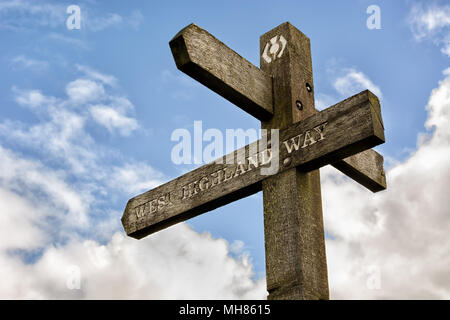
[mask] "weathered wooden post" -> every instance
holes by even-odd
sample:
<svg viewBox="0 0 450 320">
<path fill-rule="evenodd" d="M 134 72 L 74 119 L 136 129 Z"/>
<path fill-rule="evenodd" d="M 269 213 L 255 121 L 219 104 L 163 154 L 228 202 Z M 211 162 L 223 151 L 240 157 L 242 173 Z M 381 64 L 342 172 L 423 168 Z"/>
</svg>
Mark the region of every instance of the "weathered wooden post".
<svg viewBox="0 0 450 320">
<path fill-rule="evenodd" d="M 227 164 L 228 155 L 223 157 L 222 161 L 210 163 L 165 184 L 128 200 L 122 220 L 124 228 L 128 235 L 139 239 L 167 227 L 262 190 L 264 198 L 264 220 L 268 299 L 329 299 L 319 169 L 328 163 L 374 192 L 386 189 L 386 183 L 383 166 L 383 157 L 369 148 L 384 142 L 384 132 L 379 101 L 370 91 L 366 90 L 318 113 L 314 106 L 314 90 L 309 39 L 289 23 L 285 23 L 261 36 L 261 68 L 255 67 L 206 31 L 193 24 L 181 30 L 169 43 L 178 68 L 260 120 L 262 129 L 279 129 L 279 141 L 258 141 L 234 152 L 238 154 L 242 151 L 246 158 Z M 271 163 L 261 160 L 265 154 L 272 154 L 271 162 L 276 161 L 277 171 L 268 176 L 263 170 Z M 272 147 L 277 142 L 279 151 Z"/>
<path fill-rule="evenodd" d="M 318 169 L 305 173 L 295 167 L 290 167 L 290 159 L 286 158 L 283 165 L 291 168 L 284 172 L 263 180 L 264 218 L 267 287 L 270 299 L 329 299 L 321 198 L 320 174 Z M 284 23 L 260 37 L 260 65 L 262 70 L 273 78 L 273 116 L 270 120 L 260 122 L 263 129 L 277 128 L 281 129 L 315 114 L 314 92 L 310 42 L 308 38 L 289 23 Z"/>
</svg>

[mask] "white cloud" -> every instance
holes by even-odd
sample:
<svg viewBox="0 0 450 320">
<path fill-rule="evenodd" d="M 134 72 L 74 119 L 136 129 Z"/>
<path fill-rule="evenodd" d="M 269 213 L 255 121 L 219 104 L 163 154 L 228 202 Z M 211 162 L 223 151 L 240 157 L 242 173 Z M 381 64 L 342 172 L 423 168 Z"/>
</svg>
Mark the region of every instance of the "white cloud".
<svg viewBox="0 0 450 320">
<path fill-rule="evenodd" d="M 0 281 L 0 297 L 11 299 L 156 299 L 209 299 L 213 298 L 230 299 L 263 299 L 266 295 L 264 279 L 254 280 L 254 273 L 247 255 L 242 255 L 237 259 L 232 257 L 230 250 L 241 250 L 243 244 L 233 245 L 231 249 L 225 240 L 212 238 L 209 234 L 199 234 L 183 223 L 139 241 L 126 237 L 122 232 L 116 232 L 120 215 L 116 213 L 97 222 L 90 216 L 89 225 L 83 224 L 85 232 L 91 229 L 95 237 L 106 238 L 106 242 L 102 244 L 70 231 L 78 224 L 69 213 L 64 214 L 65 208 L 77 209 L 77 203 L 85 206 L 85 213 L 93 209 L 94 201 L 82 192 L 69 189 L 64 180 L 66 176 L 35 161 L 22 159 L 6 150 L 0 149 L 0 159 L 4 169 L 0 173 L 0 241 L 0 272 L 9 275 Z M 125 190 L 127 185 L 136 188 L 152 187 L 161 182 L 154 179 L 162 176 L 147 165 L 130 163 L 122 167 L 106 168 L 114 176 L 113 183 L 109 182 L 108 192 L 105 196 L 111 201 L 111 193 L 116 189 Z M 20 255 L 21 251 L 34 253 L 36 249 L 43 251 L 30 261 Z M 78 275 L 77 270 L 80 276 L 80 290 L 72 290 L 70 286 L 71 280 Z M 61 233 L 69 240 L 61 243 L 52 244 L 57 233 Z M 46 216 L 55 219 L 64 219 L 63 224 L 50 223 Z M 101 182 L 90 179 L 84 186 Z M 48 196 L 42 198 L 42 192 Z"/>
<path fill-rule="evenodd" d="M 128 184 L 134 184 L 134 190 L 145 188 L 163 176 L 148 165 L 137 163 L 130 158 L 126 164 L 116 152 L 96 143 L 90 134 L 86 125 L 91 116 L 89 109 L 85 102 L 94 100 L 102 96 L 106 103 L 105 107 L 115 108 L 121 112 L 134 111 L 134 106 L 126 97 L 112 94 L 104 90 L 100 83 L 90 80 L 78 79 L 67 85 L 69 100 L 44 95 L 39 89 L 24 90 L 13 87 L 16 102 L 27 107 L 38 116 L 37 122 L 27 123 L 6 119 L 0 122 L 0 134 L 2 141 L 0 148 L 0 158 L 3 170 L 0 174 L 0 180 L 7 186 L 30 193 L 26 198 L 37 202 L 40 198 L 32 198 L 33 195 L 46 196 L 57 210 L 63 209 L 76 216 L 77 212 L 85 217 L 96 193 L 105 194 L 106 190 L 122 190 L 127 186 L 132 189 Z M 125 117 L 114 123 L 124 134 L 138 125 L 134 118 Z M 6 148 L 7 143 L 12 149 L 25 150 L 33 155 L 33 159 L 22 161 L 21 157 Z M 70 190 L 64 182 L 69 179 L 78 190 Z M 136 172 L 133 180 L 129 175 L 125 175 L 132 170 L 141 170 L 140 175 Z M 114 185 L 110 177 L 113 171 Z M 110 79 L 108 75 L 104 75 L 104 79 Z M 78 200 L 79 195 L 84 201 Z M 95 199 L 100 202 L 100 196 Z"/>
<path fill-rule="evenodd" d="M 101 31 L 105 29 L 113 27 L 118 28 L 123 26 L 127 26 L 131 27 L 137 31 L 144 20 L 143 14 L 138 10 L 133 10 L 129 15 L 123 16 L 116 13 L 111 13 L 103 14 L 102 16 L 98 15 L 92 15 L 88 8 L 84 15 L 85 20 L 84 24 L 88 29 L 96 32 Z"/>
<path fill-rule="evenodd" d="M 68 98 L 64 99 L 51 96 L 47 96 L 37 89 L 25 90 L 13 87 L 14 100 L 19 104 L 28 107 L 40 117 L 40 123 L 25 124 L 15 121 L 6 120 L 0 123 L 0 133 L 5 139 L 34 150 L 45 151 L 43 156 L 58 159 L 58 164 L 69 167 L 71 171 L 78 173 L 91 171 L 107 150 L 94 146 L 95 142 L 86 129 L 86 123 L 95 123 L 107 128 L 112 133 L 117 132 L 122 135 L 127 136 L 140 127 L 137 120 L 128 114 L 134 112 L 134 106 L 129 99 L 122 95 L 118 95 L 110 91 L 115 87 L 105 89 L 103 82 L 117 83 L 116 79 L 109 75 L 103 74 L 89 67 L 85 67 L 80 71 L 88 72 L 92 79 L 79 78 L 65 85 Z M 96 177 L 100 177 L 103 171 L 96 170 Z"/>
<path fill-rule="evenodd" d="M 109 101 L 110 99 L 109 105 L 113 106 L 114 108 L 122 113 L 125 113 L 134 110 L 134 106 L 129 99 L 124 96 L 109 96 Z"/>
<path fill-rule="evenodd" d="M 108 131 L 113 132 L 118 131 L 121 135 L 126 136 L 130 136 L 131 132 L 139 128 L 139 126 L 136 119 L 128 117 L 122 114 L 113 108 L 101 105 L 90 106 L 90 111 L 93 118 L 96 122 L 102 125 L 108 129 Z"/>
<path fill-rule="evenodd" d="M 450 57 L 450 38 L 449 34 L 450 28 L 450 5 L 446 5 L 440 6 L 434 3 L 424 7 L 423 4 L 417 4 L 413 5 L 408 16 L 408 22 L 414 37 L 417 41 L 421 41 L 425 39 L 429 39 L 439 46 L 441 46 L 441 52 Z"/>
<path fill-rule="evenodd" d="M 103 83 L 99 77 L 91 76 L 90 79 L 77 79 L 67 86 L 68 99 L 47 96 L 39 90 L 13 90 L 17 102 L 29 107 L 29 111 L 39 115 L 33 124 L 6 119 L 0 122 L 1 143 L 0 148 L 0 212 L 0 273 L 9 275 L 0 281 L 0 297 L 9 299 L 26 298 L 30 299 L 43 298 L 160 298 L 224 298 L 262 298 L 266 296 L 264 279 L 256 280 L 248 254 L 242 254 L 236 259 L 230 252 L 241 253 L 244 243 L 236 242 L 230 248 L 225 240 L 212 238 L 210 234 L 199 234 L 182 223 L 138 242 L 119 232 L 121 211 L 129 195 L 161 184 L 166 178 L 148 164 L 136 161 L 102 145 L 91 136 L 86 125 L 90 118 L 89 101 L 98 103 L 101 95 L 104 103 L 118 112 L 132 111 L 134 107 L 127 98 L 97 87 Z M 81 290 L 72 290 L 67 286 L 79 270 Z M 78 89 L 87 87 L 95 90 Z"/>
<path fill-rule="evenodd" d="M 19 104 L 27 107 L 36 108 L 45 105 L 53 104 L 56 100 L 52 97 L 48 97 L 42 94 L 41 90 L 21 90 L 16 87 L 11 88 L 15 94 L 15 101 Z"/>
<path fill-rule="evenodd" d="M 326 70 L 330 83 L 335 91 L 334 93 L 318 93 L 315 100 L 315 105 L 318 110 L 322 110 L 331 106 L 349 97 L 367 89 L 374 93 L 378 98 L 382 99 L 383 95 L 380 87 L 373 82 L 364 72 L 355 68 L 342 67 L 340 62 L 336 59 L 332 59 L 327 62 L 328 66 Z"/>
<path fill-rule="evenodd" d="M 441 47 L 441 52 L 450 57 L 450 41 L 448 41 L 448 42 L 442 49 Z"/>
<path fill-rule="evenodd" d="M 50 170 L 37 161 L 23 159 L 9 150 L 5 149 L 0 146 L 0 161 L 2 164 L 2 169 L 0 173 L 0 187 L 6 189 L 3 193 L 15 192 L 16 194 L 25 196 L 24 203 L 32 203 L 34 208 L 37 203 L 43 202 L 57 209 L 61 215 L 55 218 L 67 220 L 64 225 L 74 227 L 81 227 L 86 226 L 87 220 L 86 203 L 82 200 L 77 191 L 72 189 L 65 181 L 65 175 L 51 170 Z M 33 212 L 37 213 L 46 206 L 40 205 L 38 210 L 33 209 L 30 213 L 24 212 L 22 219 L 28 216 L 31 223 L 32 223 Z"/>
<path fill-rule="evenodd" d="M 110 13 L 106 15 L 108 16 L 101 17 L 97 17 L 91 18 L 88 16 L 86 20 L 85 24 L 90 30 L 95 31 L 100 31 L 113 26 L 118 26 L 122 25 L 123 21 L 123 17 L 118 14 L 114 13 Z"/>
<path fill-rule="evenodd" d="M 369 78 L 369 77 L 362 72 L 352 68 L 343 70 L 345 74 L 337 78 L 334 82 L 334 88 L 343 96 L 350 96 L 358 93 L 361 91 L 368 89 L 376 95 L 381 99 L 382 95 L 380 88 L 373 83 Z"/>
<path fill-rule="evenodd" d="M 87 77 L 77 79 L 69 83 L 66 87 L 66 93 L 70 99 L 67 102 L 80 108 L 86 108 L 89 115 L 94 121 L 107 129 L 111 133 L 117 132 L 121 135 L 128 136 L 134 131 L 138 129 L 139 125 L 136 119 L 128 114 L 134 112 L 134 106 L 125 96 L 112 94 L 106 91 L 104 84 L 113 88 L 117 87 L 118 81 L 114 76 L 108 75 L 97 71 L 87 66 L 81 65 L 76 65 L 78 71 L 82 72 Z M 87 102 L 91 105 L 86 106 Z"/>
<path fill-rule="evenodd" d="M 38 60 L 26 57 L 25 55 L 20 55 L 15 57 L 14 57 L 11 62 L 11 63 L 14 68 L 21 69 L 27 69 L 40 72 L 46 70 L 48 67 L 48 62 L 46 61 Z"/>
<path fill-rule="evenodd" d="M 243 241 L 239 240 L 234 240 L 229 246 L 229 248 L 230 252 L 236 255 L 242 255 L 244 251 L 245 245 L 245 244 Z M 260 198 L 259 200 L 261 200 Z M 245 254 L 247 254 L 246 252 Z"/>
<path fill-rule="evenodd" d="M 101 99 L 105 94 L 104 88 L 102 84 L 92 80 L 84 79 L 78 79 L 69 83 L 66 87 L 66 92 L 70 99 L 77 103 L 83 103 L 95 100 Z"/>
<path fill-rule="evenodd" d="M 108 75 L 104 74 L 85 65 L 81 65 L 77 64 L 76 67 L 78 71 L 82 72 L 89 78 L 93 80 L 97 80 L 102 82 L 104 84 L 111 86 L 116 86 L 117 84 L 117 78 L 111 75 Z"/>
<path fill-rule="evenodd" d="M 318 93 L 315 99 L 315 103 L 316 109 L 321 110 L 322 110 L 331 106 L 338 102 L 339 102 L 336 98 L 330 95 L 325 94 L 321 93 Z"/>
<path fill-rule="evenodd" d="M 434 32 L 439 30 L 450 26 L 450 6 L 438 6 L 435 4 L 433 4 L 424 8 L 422 4 L 415 4 L 411 9 L 408 19 L 412 29 L 414 37 L 419 40 L 429 35 Z"/>
<path fill-rule="evenodd" d="M 35 209 L 34 205 L 24 198 L 12 192 L 0 187 L 0 250 L 4 250 L 10 248 L 21 248 L 25 250 L 31 250 L 47 244 L 48 238 L 43 231 L 36 227 L 44 215 L 45 214 Z"/>
<path fill-rule="evenodd" d="M 119 167 L 112 168 L 109 177 L 108 183 L 110 186 L 120 190 L 130 195 L 139 193 L 156 187 L 162 183 L 164 177 L 161 173 L 144 163 L 127 163 Z"/>
<path fill-rule="evenodd" d="M 0 28 L 16 31 L 35 29 L 37 27 L 60 28 L 65 28 L 65 21 L 70 16 L 66 13 L 66 9 L 71 3 L 59 3 L 38 1 L 14 0 L 6 1 L 0 1 Z M 83 5 L 81 8 L 81 29 L 86 28 L 91 31 L 98 32 L 112 27 L 129 26 L 136 30 L 138 29 L 144 18 L 140 11 L 134 10 L 125 18 L 116 13 L 100 14 L 94 11 L 92 6 Z M 78 42 L 83 47 L 87 46 L 74 38 L 58 35 L 54 37 L 64 41 Z"/>
<path fill-rule="evenodd" d="M 72 172 L 81 173 L 90 170 L 98 159 L 101 150 L 92 150 L 93 140 L 85 130 L 85 124 L 86 120 L 83 116 L 58 106 L 43 105 L 38 111 L 43 120 L 36 124 L 25 124 L 18 122 L 13 122 L 7 120 L 0 124 L 0 135 L 4 137 L 5 141 L 9 140 L 18 146 L 26 147 L 28 149 L 35 151 L 43 152 L 42 156 L 45 158 L 51 158 L 57 160 L 57 165 L 68 167 Z"/>
<path fill-rule="evenodd" d="M 251 265 L 245 258 L 233 259 L 229 254 L 227 243 L 221 239 L 213 239 L 209 234 L 198 234 L 183 223 L 143 240 L 137 241 L 126 237 L 120 233 L 116 233 L 107 244 L 103 245 L 91 240 L 73 241 L 62 247 L 49 247 L 35 264 L 26 266 L 10 257 L 8 263 L 0 266 L 0 272 L 8 272 L 8 276 L 0 284 L 0 297 L 15 299 L 19 298 L 62 299 L 80 298 L 89 299 L 262 299 L 266 296 L 264 279 L 257 281 L 252 280 L 253 273 Z M 66 284 L 76 283 L 73 278 L 80 275 L 80 290 L 70 290 Z M 69 272 L 74 269 L 80 272 Z"/>
<path fill-rule="evenodd" d="M 20 0 L 12 0 L 10 1 L 4 1 L 0 2 L 0 27 L 6 28 L 12 30 L 34 29 L 37 26 L 55 27 L 63 25 L 66 18 L 65 9 L 64 5 L 60 4 Z"/>
<path fill-rule="evenodd" d="M 450 72 L 448 68 L 444 73 L 445 77 L 432 92 L 427 107 L 428 113 L 427 128 L 435 131 L 427 133 L 427 138 L 419 140 L 418 149 L 408 159 L 395 165 L 387 173 L 388 190 L 375 194 L 371 193 L 334 171 L 323 170 L 322 179 L 324 196 L 325 227 L 332 238 L 327 240 L 327 252 L 331 293 L 332 298 L 351 298 L 366 299 L 380 298 L 403 299 L 431 298 L 450 299 L 450 276 L 449 272 L 450 260 L 450 240 L 448 232 L 450 228 L 450 201 L 447 184 L 450 179 L 450 130 L 448 125 L 450 112 Z M 373 286 L 374 282 L 379 281 L 379 289 Z"/>
<path fill-rule="evenodd" d="M 442 129 L 449 125 L 450 117 L 450 90 L 445 90 L 450 87 L 450 68 L 448 68 L 442 72 L 447 77 L 443 80 L 439 82 L 440 86 L 432 91 L 432 92 L 427 108 L 429 114 L 428 118 L 426 122 L 426 127 L 429 129 L 435 128 L 439 128 L 440 130 L 436 130 L 435 135 L 449 134 L 445 129 L 443 131 Z"/>
</svg>

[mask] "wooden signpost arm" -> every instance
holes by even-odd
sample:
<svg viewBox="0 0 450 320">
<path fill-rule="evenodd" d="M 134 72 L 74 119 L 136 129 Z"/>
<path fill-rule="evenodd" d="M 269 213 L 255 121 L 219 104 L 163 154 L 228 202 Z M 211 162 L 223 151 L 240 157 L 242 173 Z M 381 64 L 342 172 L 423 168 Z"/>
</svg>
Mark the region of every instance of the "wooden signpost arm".
<svg viewBox="0 0 450 320">
<path fill-rule="evenodd" d="M 249 62 L 205 30 L 194 24 L 190 24 L 179 32 L 169 43 L 178 69 L 184 72 L 245 111 L 262 121 L 270 120 L 273 116 L 273 100 L 272 77 L 268 74 Z M 386 189 L 386 182 L 383 165 L 383 157 L 374 150 L 365 150 L 358 154 L 336 162 L 331 165 L 373 192 L 377 192 Z"/>
<path fill-rule="evenodd" d="M 179 69 L 258 119 L 271 119 L 273 112 L 271 85 L 272 79 L 255 66 L 203 29 L 193 24 L 191 24 L 179 32 L 169 43 L 178 69 Z"/>
<path fill-rule="evenodd" d="M 261 181 L 269 177 L 261 173 L 261 167 L 270 165 L 265 140 L 260 140 L 242 148 L 246 158 L 241 167 L 236 162 L 227 164 L 228 155 L 224 156 L 219 163 L 214 162 L 193 170 L 178 178 L 146 192 L 129 200 L 122 218 L 122 222 L 128 235 L 136 238 L 140 238 L 174 224 L 262 190 Z M 297 167 L 301 171 L 313 170 L 384 142 L 384 136 L 375 110 L 379 110 L 379 105 L 370 100 L 372 93 L 364 91 L 312 116 L 289 126 L 279 132 L 280 152 L 278 160 L 273 157 L 272 161 L 278 161 L 278 173 Z M 233 159 L 238 160 L 239 150 L 235 150 Z M 305 136 L 308 132 L 314 141 L 307 139 L 305 144 Z M 285 159 L 289 157 L 289 164 L 285 165 Z"/>
</svg>

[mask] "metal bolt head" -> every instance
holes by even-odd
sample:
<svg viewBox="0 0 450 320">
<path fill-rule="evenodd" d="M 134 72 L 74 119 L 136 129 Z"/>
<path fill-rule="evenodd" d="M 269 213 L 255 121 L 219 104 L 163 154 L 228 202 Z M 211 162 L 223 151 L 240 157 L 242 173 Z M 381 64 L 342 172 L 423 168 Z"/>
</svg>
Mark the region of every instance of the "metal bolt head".
<svg viewBox="0 0 450 320">
<path fill-rule="evenodd" d="M 308 83 L 306 83 L 306 88 L 308 92 L 311 92 L 312 90 L 312 88 L 310 84 Z"/>
<path fill-rule="evenodd" d="M 285 166 L 289 166 L 291 163 L 291 158 L 289 157 L 285 158 L 283 161 L 283 165 Z"/>
<path fill-rule="evenodd" d="M 301 101 L 299 100 L 297 100 L 296 103 L 297 108 L 301 111 L 302 109 L 303 111 L 303 106 Z"/>
</svg>

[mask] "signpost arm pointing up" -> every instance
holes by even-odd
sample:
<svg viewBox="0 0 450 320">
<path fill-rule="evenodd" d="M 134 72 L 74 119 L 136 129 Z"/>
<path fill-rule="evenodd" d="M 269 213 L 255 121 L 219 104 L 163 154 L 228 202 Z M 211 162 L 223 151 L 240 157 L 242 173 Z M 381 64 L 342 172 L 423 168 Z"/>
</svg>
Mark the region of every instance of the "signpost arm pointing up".
<svg viewBox="0 0 450 320">
<path fill-rule="evenodd" d="M 267 289 L 269 293 L 268 299 L 329 299 L 321 198 L 320 177 L 318 169 L 307 173 L 301 172 L 295 167 L 263 181 L 264 217 Z M 261 69 L 273 77 L 274 115 L 272 120 L 260 122 L 263 129 L 282 128 L 315 114 L 311 56 L 309 39 L 289 23 L 285 23 L 260 36 Z M 283 48 L 283 42 L 279 40 L 282 36 L 287 43 L 281 56 L 278 52 Z M 269 45 L 269 53 L 272 53 L 270 61 L 263 56 Z"/>
</svg>

